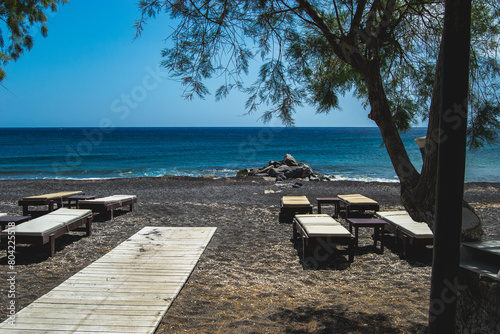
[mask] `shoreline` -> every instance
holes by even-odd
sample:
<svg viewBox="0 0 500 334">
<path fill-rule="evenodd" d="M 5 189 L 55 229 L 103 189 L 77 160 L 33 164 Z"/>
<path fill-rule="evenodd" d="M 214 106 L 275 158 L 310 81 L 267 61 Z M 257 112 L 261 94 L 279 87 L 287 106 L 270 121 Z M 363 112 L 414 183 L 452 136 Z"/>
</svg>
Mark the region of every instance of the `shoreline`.
<svg viewBox="0 0 500 334">
<path fill-rule="evenodd" d="M 185 179 L 183 178 L 196 179 L 211 179 L 215 180 L 226 179 L 245 179 L 258 180 L 262 178 L 258 176 L 240 177 L 235 175 L 229 176 L 219 176 L 212 174 L 186 175 L 178 175 L 164 174 L 166 175 L 150 176 L 126 176 L 104 177 L 74 178 L 76 177 L 60 178 L 53 177 L 33 178 L 0 178 L 0 182 L 5 181 L 26 181 L 30 180 L 37 181 L 42 180 L 65 181 L 95 181 L 104 180 L 127 179 L 149 178 L 153 179 L 162 178 L 178 178 Z M 372 183 L 387 183 L 400 184 L 399 179 L 395 178 L 394 179 L 372 178 L 365 179 L 361 178 L 337 177 L 335 175 L 321 174 L 332 178 L 326 181 L 306 181 L 298 179 L 296 180 L 291 179 L 284 182 L 349 182 Z M 500 184 L 500 181 L 464 181 L 464 184 Z"/>
<path fill-rule="evenodd" d="M 329 197 L 343 193 L 360 193 L 379 201 L 382 210 L 400 209 L 399 184 L 389 183 L 349 181 L 321 182 L 303 182 L 300 188 L 293 188 L 294 181 L 278 183 L 261 179 L 237 178 L 212 179 L 184 177 L 136 177 L 104 180 L 0 180 L 0 211 L 19 216 L 21 209 L 16 202 L 22 197 L 59 191 L 82 190 L 88 195 L 135 194 L 139 200 L 133 211 L 117 210 L 114 219 L 95 215 L 92 237 L 80 232 L 72 232 L 56 240 L 56 254 L 50 259 L 33 247 L 19 246 L 16 256 L 17 286 L 16 305 L 21 309 L 100 257 L 145 226 L 212 226 L 218 229 L 190 277 L 161 322 L 157 333 L 205 333 L 209 332 L 230 333 L 327 332 L 424 333 L 427 329 L 429 290 L 432 256 L 432 249 L 422 249 L 416 258 L 406 259 L 389 235 L 386 239 L 386 249 L 382 255 L 374 248 L 370 229 L 360 229 L 360 247 L 355 251 L 354 263 L 348 263 L 342 252 L 336 253 L 333 260 L 318 268 L 306 267 L 300 260 L 300 247 L 291 242 L 291 225 L 278 223 L 279 202 L 282 195 L 306 195 L 316 207 L 315 197 Z M 500 183 L 467 183 L 464 197 L 474 208 L 483 221 L 485 239 L 500 238 Z M 7 291 L 5 274 L 1 276 L 0 321 L 6 320 Z M 7 273 L 7 258 L 3 249 L 0 258 L 1 273 Z"/>
</svg>

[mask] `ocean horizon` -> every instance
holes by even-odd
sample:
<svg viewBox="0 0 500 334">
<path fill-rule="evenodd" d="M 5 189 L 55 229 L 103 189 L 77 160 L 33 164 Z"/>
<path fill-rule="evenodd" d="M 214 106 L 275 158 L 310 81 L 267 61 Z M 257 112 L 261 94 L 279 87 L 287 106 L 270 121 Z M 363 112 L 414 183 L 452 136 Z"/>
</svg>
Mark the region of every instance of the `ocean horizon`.
<svg viewBox="0 0 500 334">
<path fill-rule="evenodd" d="M 266 166 L 270 160 L 280 161 L 287 154 L 291 154 L 297 161 L 307 164 L 316 172 L 331 176 L 338 180 L 350 180 L 372 182 L 399 182 L 390 161 L 377 127 L 342 128 L 326 127 L 283 128 L 279 127 L 147 127 L 117 128 L 0 128 L 0 135 L 0 179 L 95 179 L 137 177 L 158 177 L 166 175 L 197 176 L 209 174 L 218 177 L 234 177 L 239 170 Z M 476 151 L 467 150 L 466 182 L 500 182 L 500 145 L 496 144 Z M 414 139 L 426 135 L 426 127 L 413 129 L 401 135 L 409 156 L 418 171 L 422 165 L 422 157 Z"/>
</svg>

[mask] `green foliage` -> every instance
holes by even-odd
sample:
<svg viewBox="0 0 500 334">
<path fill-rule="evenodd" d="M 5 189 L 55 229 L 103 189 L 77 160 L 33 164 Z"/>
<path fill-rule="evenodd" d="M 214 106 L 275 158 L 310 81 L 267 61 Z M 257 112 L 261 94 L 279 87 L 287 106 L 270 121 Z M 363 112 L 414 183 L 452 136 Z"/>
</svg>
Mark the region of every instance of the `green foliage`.
<svg viewBox="0 0 500 334">
<path fill-rule="evenodd" d="M 443 26 L 444 2 L 440 0 L 312 0 L 266 0 L 252 1 L 244 0 L 186 1 L 144 0 L 138 3 L 143 16 L 135 24 L 139 36 L 147 19 L 167 12 L 177 25 L 169 36 L 173 46 L 163 51 L 163 65 L 186 86 L 185 97 L 191 99 L 196 96 L 203 98 L 210 93 L 204 83 L 207 79 L 222 78 L 224 82 L 216 91 L 216 99 L 224 98 L 233 88 L 246 92 L 249 97 L 246 104 L 247 112 L 254 112 L 264 105 L 263 120 L 267 121 L 276 116 L 286 125 L 293 125 L 293 115 L 296 108 L 304 103 L 314 106 L 319 113 L 327 113 L 339 107 L 339 96 L 351 91 L 367 108 L 371 102 L 366 80 L 378 72 L 383 83 L 382 99 L 387 98 L 393 121 L 399 130 L 405 131 L 418 121 L 428 117 Z M 470 145 L 475 148 L 493 140 L 500 125 L 498 121 L 500 68 L 498 55 L 500 35 L 500 6 L 497 0 L 474 0 L 472 15 L 472 38 L 470 110 Z M 256 81 L 245 87 L 243 76 L 248 73 L 251 60 L 262 62 Z"/>
<path fill-rule="evenodd" d="M 32 26 L 39 25 L 39 30 L 42 36 L 46 38 L 48 30 L 46 25 L 47 17 L 45 13 L 48 10 L 55 12 L 58 4 L 68 3 L 68 0 L 2 0 L 0 3 L 0 65 L 5 65 L 11 61 L 15 61 L 23 54 L 25 50 L 30 50 L 33 46 L 33 38 L 31 35 Z M 4 71 L 0 66 L 0 82 L 4 79 L 5 75 Z"/>
</svg>

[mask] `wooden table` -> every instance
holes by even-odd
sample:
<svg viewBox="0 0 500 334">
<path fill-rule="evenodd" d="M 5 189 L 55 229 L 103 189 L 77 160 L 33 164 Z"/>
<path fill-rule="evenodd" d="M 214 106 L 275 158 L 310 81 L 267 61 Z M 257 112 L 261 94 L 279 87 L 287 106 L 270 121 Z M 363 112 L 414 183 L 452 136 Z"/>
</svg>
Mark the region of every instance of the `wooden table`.
<svg viewBox="0 0 500 334">
<path fill-rule="evenodd" d="M 7 226 L 9 223 L 20 224 L 27 221 L 31 219 L 31 216 L 10 216 L 6 215 L 8 216 L 0 216 L 0 224 L 1 230 L 3 230 L 7 228 Z"/>
<path fill-rule="evenodd" d="M 333 204 L 335 208 L 335 216 L 338 216 L 340 211 L 340 199 L 335 197 L 336 198 L 316 198 L 317 203 L 318 207 L 318 214 L 321 214 L 321 205 L 324 204 Z"/>
<path fill-rule="evenodd" d="M 74 201 L 74 204 L 75 208 L 78 208 L 78 202 L 84 200 L 95 199 L 95 196 L 79 195 L 74 195 L 67 197 L 68 204 L 68 208 L 71 208 Z"/>
<path fill-rule="evenodd" d="M 347 221 L 349 225 L 349 231 L 352 233 L 353 226 L 355 231 L 354 233 L 355 243 L 356 248 L 358 245 L 358 229 L 361 227 L 365 227 L 374 228 L 374 247 L 378 246 L 377 245 L 377 241 L 380 240 L 380 249 L 383 254 L 384 248 L 383 238 L 385 231 L 385 226 L 386 222 L 384 220 L 373 218 L 348 218 Z"/>
</svg>

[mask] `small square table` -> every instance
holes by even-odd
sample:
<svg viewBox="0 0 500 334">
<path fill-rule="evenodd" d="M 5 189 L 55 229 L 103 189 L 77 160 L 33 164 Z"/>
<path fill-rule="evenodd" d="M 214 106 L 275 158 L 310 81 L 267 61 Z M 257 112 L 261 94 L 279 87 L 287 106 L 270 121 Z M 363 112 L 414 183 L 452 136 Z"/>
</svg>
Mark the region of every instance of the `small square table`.
<svg viewBox="0 0 500 334">
<path fill-rule="evenodd" d="M 68 208 L 71 208 L 74 201 L 74 204 L 75 208 L 78 208 L 78 202 L 84 200 L 95 199 L 95 196 L 79 195 L 77 195 L 67 196 Z"/>
<path fill-rule="evenodd" d="M 333 204 L 335 208 L 335 216 L 338 216 L 340 211 L 340 199 L 335 197 L 336 198 L 316 198 L 317 203 L 318 207 L 318 214 L 322 214 L 321 209 L 322 204 Z"/>
<path fill-rule="evenodd" d="M 0 216 L 0 225 L 1 231 L 5 230 L 8 224 L 10 223 L 14 223 L 17 225 L 27 221 L 31 219 L 31 216 L 10 216 L 6 215 L 8 216 Z"/>
<path fill-rule="evenodd" d="M 380 240 L 380 249 L 383 254 L 384 246 L 383 239 L 385 231 L 385 226 L 386 222 L 384 220 L 373 218 L 348 218 L 347 221 L 349 225 L 349 231 L 352 233 L 353 226 L 355 231 L 354 235 L 355 239 L 355 246 L 358 247 L 358 229 L 361 227 L 365 227 L 374 228 L 374 246 L 377 247 L 377 241 Z"/>
</svg>

